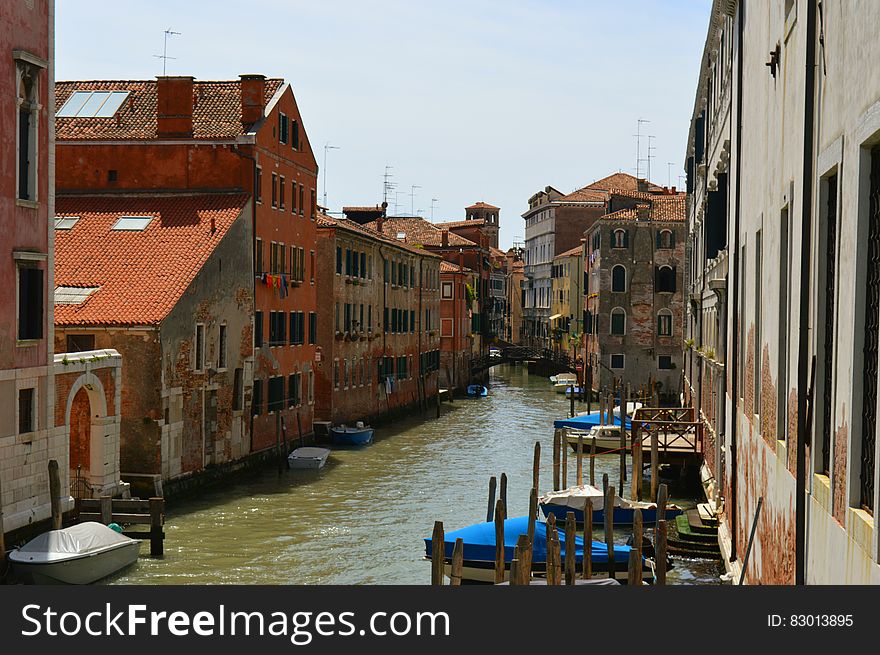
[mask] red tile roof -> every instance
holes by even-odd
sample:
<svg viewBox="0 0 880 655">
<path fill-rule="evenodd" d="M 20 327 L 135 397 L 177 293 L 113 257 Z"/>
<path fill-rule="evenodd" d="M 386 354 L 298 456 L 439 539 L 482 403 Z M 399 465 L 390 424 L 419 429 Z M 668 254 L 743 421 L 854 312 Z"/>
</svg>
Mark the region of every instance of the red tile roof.
<svg viewBox="0 0 880 655">
<path fill-rule="evenodd" d="M 440 265 L 440 273 L 459 273 L 457 272 L 473 273 L 472 269 L 449 262 L 445 260 L 441 260 Z"/>
<path fill-rule="evenodd" d="M 56 140 L 148 140 L 157 138 L 158 93 L 156 80 L 63 81 L 55 83 L 56 101 L 55 111 L 59 110 L 74 91 L 106 90 L 111 91 L 130 91 L 129 95 L 113 118 L 56 118 Z M 236 80 L 226 81 L 194 81 L 193 86 L 194 103 L 193 116 L 193 139 L 214 139 L 231 138 L 246 133 L 240 120 L 242 116 L 240 82 Z M 282 78 L 265 79 L 265 100 L 267 104 L 284 82 Z"/>
<path fill-rule="evenodd" d="M 457 221 L 440 222 L 432 224 L 439 228 L 444 229 L 450 229 L 464 227 L 481 227 L 486 225 L 485 219 L 482 218 L 478 219 L 473 219 Z"/>
<path fill-rule="evenodd" d="M 368 225 L 361 225 L 354 221 L 347 219 L 342 219 L 331 217 L 325 214 L 319 213 L 317 216 L 317 224 L 319 228 L 337 228 L 387 243 L 391 245 L 422 256 L 434 258 L 438 258 L 440 256 L 410 243 L 396 239 L 391 233 L 380 233 L 373 229 Z"/>
<path fill-rule="evenodd" d="M 663 188 L 644 179 L 626 173 L 618 172 L 596 181 L 584 188 L 589 189 L 609 191 L 612 189 L 618 189 L 632 191 L 663 192 Z"/>
<path fill-rule="evenodd" d="M 577 202 L 603 202 L 607 199 L 607 195 L 604 191 L 600 191 L 587 188 L 582 188 L 555 200 L 554 203 Z"/>
<path fill-rule="evenodd" d="M 80 217 L 71 230 L 55 230 L 55 286 L 101 287 L 80 305 L 55 305 L 55 325 L 149 325 L 159 323 L 172 309 L 249 201 L 247 194 L 213 194 L 209 195 L 136 196 L 59 196 L 56 201 L 56 215 Z M 110 230 L 119 216 L 154 216 L 143 231 Z"/>
<path fill-rule="evenodd" d="M 420 217 L 391 217 L 384 219 L 382 229 L 385 234 L 394 235 L 401 232 L 406 234 L 406 240 L 409 244 L 442 247 L 442 229 L 426 220 Z M 475 243 L 450 231 L 448 235 L 448 246 L 463 247 L 477 247 Z M 367 224 L 369 228 L 376 230 L 376 220 Z"/>
<path fill-rule="evenodd" d="M 637 208 L 627 208 L 602 216 L 599 220 L 638 220 L 640 207 L 647 211 L 647 216 L 641 220 L 676 222 L 683 222 L 685 218 L 685 202 L 686 194 L 675 194 L 677 195 L 658 196 L 652 197 L 650 202 L 637 204 Z"/>
<path fill-rule="evenodd" d="M 481 201 L 465 208 L 466 209 L 485 209 L 500 210 L 500 208 Z"/>
<path fill-rule="evenodd" d="M 555 256 L 554 259 L 559 258 L 577 256 L 581 256 L 583 253 L 583 246 L 579 245 L 567 251 Z"/>
</svg>

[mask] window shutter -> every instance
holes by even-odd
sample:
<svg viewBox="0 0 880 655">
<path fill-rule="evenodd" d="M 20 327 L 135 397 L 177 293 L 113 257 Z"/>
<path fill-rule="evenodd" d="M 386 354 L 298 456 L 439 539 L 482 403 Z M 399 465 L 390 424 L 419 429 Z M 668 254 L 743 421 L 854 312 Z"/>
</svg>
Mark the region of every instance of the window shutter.
<svg viewBox="0 0 880 655">
<path fill-rule="evenodd" d="M 656 233 L 656 249 L 660 249 L 662 245 L 662 239 L 661 235 L 663 231 L 659 230 Z"/>
</svg>

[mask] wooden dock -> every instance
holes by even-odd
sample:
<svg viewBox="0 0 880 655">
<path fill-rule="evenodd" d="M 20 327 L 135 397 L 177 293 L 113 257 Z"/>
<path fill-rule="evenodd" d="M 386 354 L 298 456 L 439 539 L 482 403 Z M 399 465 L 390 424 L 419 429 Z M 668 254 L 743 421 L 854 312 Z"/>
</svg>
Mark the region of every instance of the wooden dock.
<svg viewBox="0 0 880 655">
<path fill-rule="evenodd" d="M 150 554 L 154 557 L 162 557 L 164 553 L 164 537 L 165 499 L 157 496 L 148 500 L 130 499 L 113 499 L 107 495 L 99 499 L 83 499 L 78 501 L 78 522 L 95 521 L 108 525 L 114 522 L 122 526 L 135 525 L 146 525 L 149 529 L 143 530 L 123 528 L 122 534 L 131 538 L 150 541 Z"/>
</svg>

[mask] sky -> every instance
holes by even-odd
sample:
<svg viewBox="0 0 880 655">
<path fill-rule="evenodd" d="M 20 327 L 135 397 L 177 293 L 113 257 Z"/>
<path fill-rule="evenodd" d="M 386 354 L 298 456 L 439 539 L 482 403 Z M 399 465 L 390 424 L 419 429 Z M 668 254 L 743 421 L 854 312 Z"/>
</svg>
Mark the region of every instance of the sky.
<svg viewBox="0 0 880 655">
<path fill-rule="evenodd" d="M 162 74 L 165 29 L 180 32 L 167 38 L 167 75 L 191 75 L 200 80 L 233 79 L 250 72 L 290 81 L 319 167 L 319 201 L 326 191 L 331 214 L 343 206 L 381 203 L 386 166 L 395 189 L 388 195 L 389 213 L 422 215 L 435 221 L 465 219 L 465 207 L 480 200 L 500 207 L 500 246 L 524 241 L 524 213 L 531 195 L 549 185 L 567 193 L 616 171 L 636 173 L 637 130 L 641 129 L 640 176 L 647 176 L 648 143 L 651 147 L 651 178 L 656 184 L 681 186 L 687 137 L 712 0 L 368 0 L 251 0 L 247 2 L 220 0 L 116 0 L 110 7 L 105 0 L 59 0 L 56 4 L 56 79 L 149 79 Z"/>
</svg>

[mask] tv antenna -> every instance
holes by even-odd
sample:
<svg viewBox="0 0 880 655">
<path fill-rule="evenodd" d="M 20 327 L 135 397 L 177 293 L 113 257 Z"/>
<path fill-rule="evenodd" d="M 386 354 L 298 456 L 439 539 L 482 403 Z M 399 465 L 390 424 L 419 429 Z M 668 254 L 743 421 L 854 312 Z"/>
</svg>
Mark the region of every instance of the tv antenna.
<svg viewBox="0 0 880 655">
<path fill-rule="evenodd" d="M 674 162 L 667 162 L 668 176 L 667 182 L 667 186 L 671 188 L 671 167 L 675 165 Z"/>
<path fill-rule="evenodd" d="M 648 142 L 647 155 L 647 161 L 648 165 L 647 172 L 647 179 L 650 183 L 651 179 L 651 160 L 656 156 L 652 154 L 652 151 L 657 149 L 651 145 L 652 141 L 651 140 L 657 138 L 653 135 L 647 135 Z"/>
<path fill-rule="evenodd" d="M 409 194 L 411 198 L 411 216 L 415 216 L 416 215 L 414 211 L 414 198 L 416 194 L 415 189 L 419 188 L 423 188 L 419 185 L 411 185 L 411 193 Z"/>
<path fill-rule="evenodd" d="M 383 175 L 383 202 L 387 204 L 387 198 L 389 191 L 391 191 L 393 187 L 393 183 L 389 181 L 393 174 L 389 171 L 394 167 L 387 165 L 385 167 L 385 171 Z"/>
<path fill-rule="evenodd" d="M 163 60 L 163 71 L 162 75 L 165 76 L 166 74 L 166 65 L 168 59 L 176 59 L 176 57 L 172 57 L 167 55 L 167 44 L 169 36 L 178 35 L 182 33 L 174 31 L 170 28 L 169 28 L 164 31 L 164 36 L 163 55 L 152 55 L 156 58 L 159 58 Z"/>
<path fill-rule="evenodd" d="M 432 223 L 434 219 L 434 204 L 439 201 L 437 200 L 439 199 L 433 198 L 431 200 L 431 219 Z"/>
<path fill-rule="evenodd" d="M 638 118 L 637 123 L 637 134 L 632 136 L 634 136 L 637 138 L 637 156 L 636 160 L 637 164 L 636 169 L 636 178 L 639 179 L 640 177 L 640 166 L 642 161 L 645 161 L 641 157 L 640 145 L 641 133 L 641 124 L 650 122 L 650 120 Z"/>
<path fill-rule="evenodd" d="M 326 142 L 324 148 L 323 176 L 323 205 L 326 211 L 327 207 L 328 209 L 327 200 L 326 172 L 327 151 L 331 149 L 341 149 L 340 147 L 331 145 L 329 142 Z"/>
</svg>

